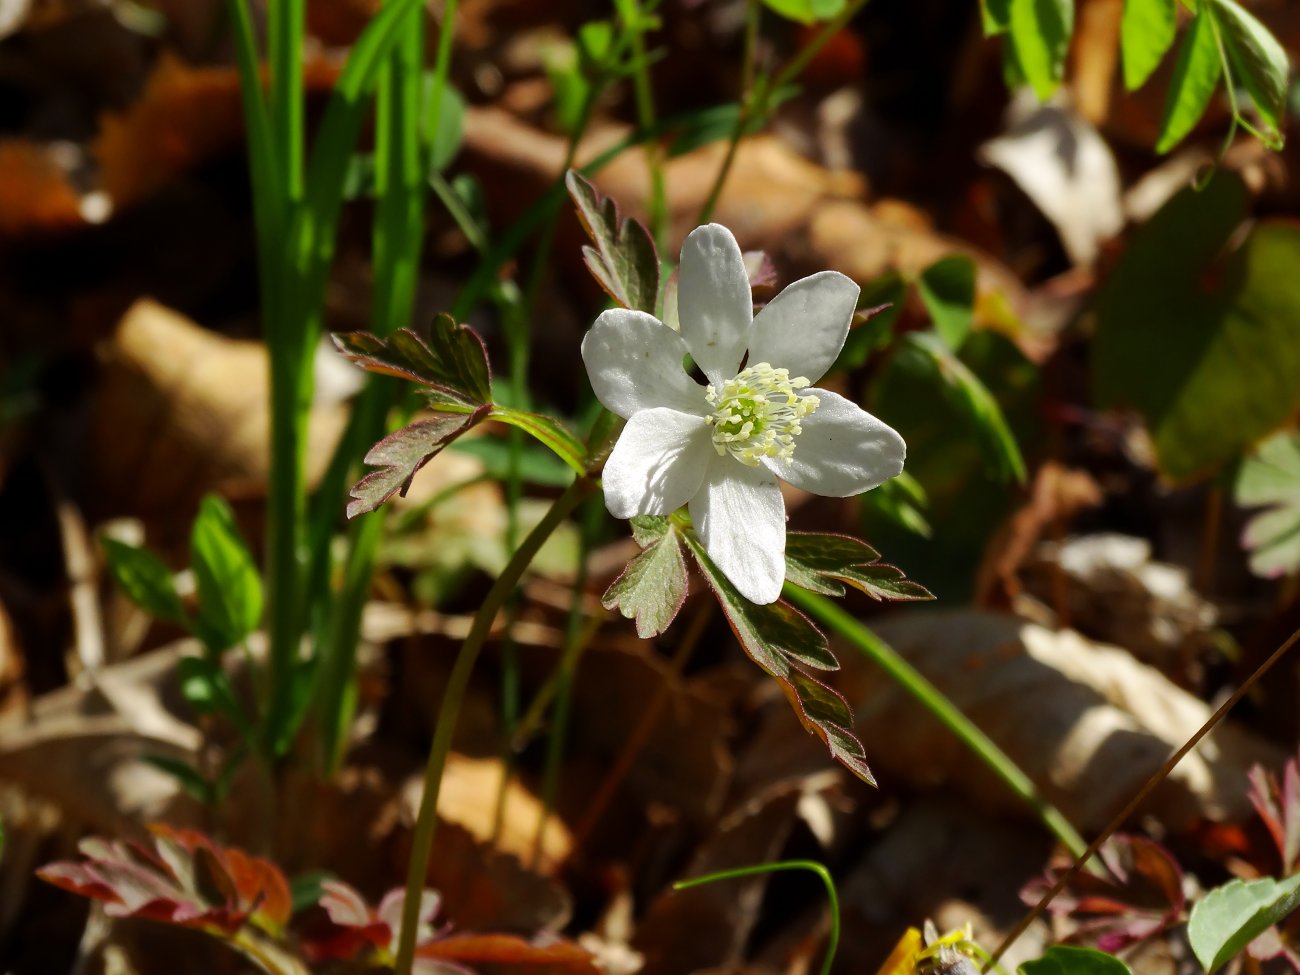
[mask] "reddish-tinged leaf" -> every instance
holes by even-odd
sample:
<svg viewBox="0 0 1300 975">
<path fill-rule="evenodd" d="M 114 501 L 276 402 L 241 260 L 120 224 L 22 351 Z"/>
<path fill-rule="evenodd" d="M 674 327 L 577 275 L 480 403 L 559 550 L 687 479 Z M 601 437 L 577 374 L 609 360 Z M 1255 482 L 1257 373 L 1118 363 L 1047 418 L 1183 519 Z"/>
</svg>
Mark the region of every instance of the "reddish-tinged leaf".
<svg viewBox="0 0 1300 975">
<path fill-rule="evenodd" d="M 335 344 L 345 356 L 369 371 L 403 378 L 420 384 L 435 406 L 454 406 L 474 410 L 490 401 L 490 374 L 485 347 L 475 332 L 466 325 L 456 324 L 450 315 L 440 314 L 430 324 L 399 330 L 386 339 L 362 332 L 334 335 Z"/>
<path fill-rule="evenodd" d="M 604 608 L 612 610 L 616 608 L 627 618 L 635 618 L 637 635 L 642 639 L 649 639 L 665 631 L 676 617 L 684 602 L 688 587 L 687 571 L 677 530 L 667 517 L 643 516 L 633 520 L 634 537 L 643 551 L 629 562 L 622 573 L 608 588 L 602 598 Z"/>
<path fill-rule="evenodd" d="M 599 284 L 616 302 L 628 308 L 655 314 L 659 288 L 659 263 L 652 238 L 644 226 L 632 219 L 621 219 L 614 201 L 600 194 L 590 182 L 572 170 L 566 175 L 566 185 L 584 228 L 596 246 L 583 246 L 583 254 L 588 268 Z"/>
<path fill-rule="evenodd" d="M 441 413 L 413 423 L 387 436 L 372 447 L 363 460 L 369 465 L 381 468 L 364 477 L 353 486 L 346 516 L 350 518 L 373 511 L 396 494 L 405 495 L 415 474 L 452 441 L 486 417 L 491 407 L 484 406 L 469 414 Z"/>
<path fill-rule="evenodd" d="M 1300 854 L 1300 767 L 1295 759 L 1289 759 L 1285 765 L 1281 783 L 1274 774 L 1258 765 L 1251 768 L 1249 775 L 1251 786 L 1248 795 L 1258 814 L 1267 828 L 1281 857 L 1281 875 L 1288 875 L 1295 871 Z"/>
<path fill-rule="evenodd" d="M 867 544 L 849 536 L 831 534 L 793 533 L 787 535 L 786 562 L 786 577 L 789 582 L 811 591 L 830 596 L 843 596 L 845 582 L 877 600 L 904 601 L 929 600 L 935 598 L 923 585 L 906 579 L 901 569 L 879 561 L 879 553 Z"/>
<path fill-rule="evenodd" d="M 444 937 L 422 946 L 416 952 L 417 958 L 462 963 L 469 965 L 500 965 L 530 975 L 601 975 L 591 955 L 575 944 L 559 939 L 543 943 L 531 941 L 512 935 L 498 934 L 465 934 Z"/>
<path fill-rule="evenodd" d="M 109 916 L 143 918 L 230 935 L 248 922 L 278 934 L 291 914 L 291 898 L 285 876 L 270 862 L 235 849 L 221 847 L 197 831 L 154 826 L 155 852 L 137 844 L 91 838 L 79 845 L 85 861 L 54 863 L 37 871 L 39 877 L 59 887 L 105 903 L 105 911 Z"/>
<path fill-rule="evenodd" d="M 1119 834 L 1103 845 L 1099 855 L 1112 875 L 1106 878 L 1080 872 L 1053 901 L 1049 908 L 1054 914 L 1071 917 L 1078 925 L 1076 936 L 1112 953 L 1157 934 L 1181 919 L 1185 905 L 1182 870 L 1171 854 L 1157 843 L 1142 836 Z M 1035 903 L 1070 864 L 1062 862 L 1052 866 L 1044 877 L 1032 881 L 1020 892 L 1025 903 Z"/>
</svg>

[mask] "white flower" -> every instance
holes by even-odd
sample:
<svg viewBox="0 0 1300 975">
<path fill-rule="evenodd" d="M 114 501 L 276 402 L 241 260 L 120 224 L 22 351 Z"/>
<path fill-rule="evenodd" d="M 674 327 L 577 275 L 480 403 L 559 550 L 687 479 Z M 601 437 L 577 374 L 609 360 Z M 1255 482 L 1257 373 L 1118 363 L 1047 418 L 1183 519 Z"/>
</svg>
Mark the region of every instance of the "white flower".
<svg viewBox="0 0 1300 975">
<path fill-rule="evenodd" d="M 728 229 L 712 223 L 692 231 L 682 247 L 678 293 L 680 334 L 644 312 L 616 308 L 602 313 L 582 342 L 582 355 L 597 398 L 607 408 L 628 421 L 604 468 L 603 485 L 607 508 L 616 518 L 668 514 L 687 502 L 695 529 L 710 557 L 743 596 L 758 605 L 777 600 L 784 580 L 785 514 L 778 478 L 816 494 L 843 498 L 869 490 L 902 471 L 906 445 L 896 431 L 836 393 L 810 387 L 833 364 L 845 341 L 860 289 L 838 272 L 820 272 L 789 285 L 755 317 L 748 279 L 738 244 Z M 683 364 L 688 353 L 707 379 L 707 387 L 693 380 Z"/>
</svg>

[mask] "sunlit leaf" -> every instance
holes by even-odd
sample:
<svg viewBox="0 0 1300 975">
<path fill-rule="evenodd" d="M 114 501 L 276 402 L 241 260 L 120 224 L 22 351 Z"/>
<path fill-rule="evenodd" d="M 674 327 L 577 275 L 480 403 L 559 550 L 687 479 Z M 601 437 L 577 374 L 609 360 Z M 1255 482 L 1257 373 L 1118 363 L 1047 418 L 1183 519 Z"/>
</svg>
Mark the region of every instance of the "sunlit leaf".
<svg viewBox="0 0 1300 975">
<path fill-rule="evenodd" d="M 976 291 L 976 270 L 974 262 L 967 256 L 953 255 L 939 260 L 925 269 L 917 280 L 917 289 L 938 334 L 954 353 L 959 350 L 971 328 Z"/>
<path fill-rule="evenodd" d="M 1010 27 L 1010 0 L 980 0 L 981 22 L 984 35 L 989 37 L 1006 33 Z"/>
<path fill-rule="evenodd" d="M 921 585 L 906 579 L 903 572 L 894 566 L 879 562 L 879 554 L 867 544 L 849 536 L 792 532 L 787 535 L 786 556 L 786 579 L 791 583 L 824 595 L 839 596 L 844 595 L 846 583 L 879 600 L 910 601 L 934 599 L 933 595 Z"/>
<path fill-rule="evenodd" d="M 1045 100 L 1053 94 L 1063 78 L 1065 60 L 1073 30 L 1074 12 L 1074 0 L 1010 0 L 1009 33 L 1018 64 L 1026 79 L 1041 100 Z"/>
<path fill-rule="evenodd" d="M 473 410 L 491 401 L 489 366 L 482 340 L 467 325 L 457 325 L 450 315 L 440 314 L 429 324 L 400 330 L 383 339 L 363 331 L 334 335 L 334 342 L 345 356 L 369 371 L 398 377 L 421 384 L 433 407 Z"/>
<path fill-rule="evenodd" d="M 1129 91 L 1135 90 L 1144 84 L 1158 65 L 1175 40 L 1177 21 L 1177 0 L 1125 0 L 1121 22 L 1121 49 L 1124 83 Z"/>
<path fill-rule="evenodd" d="M 865 782 L 874 785 L 875 780 L 867 762 L 864 746 L 854 733 L 852 712 L 844 698 L 838 692 L 801 671 L 793 670 L 787 679 L 779 681 L 783 691 L 806 729 L 821 738 L 834 758 Z"/>
<path fill-rule="evenodd" d="M 1255 575 L 1274 577 L 1294 572 L 1300 565 L 1300 435 L 1293 431 L 1282 431 L 1263 441 L 1254 453 L 1242 462 L 1235 484 L 1235 498 L 1238 505 L 1245 507 L 1263 506 L 1267 509 L 1254 515 L 1243 530 L 1242 544 L 1250 553 L 1249 564 Z"/>
<path fill-rule="evenodd" d="M 212 651 L 224 650 L 244 640 L 260 623 L 263 605 L 263 592 L 258 568 L 239 531 L 229 505 L 217 495 L 209 494 L 203 498 L 191 534 L 191 556 L 200 606 L 195 623 L 196 633 Z"/>
<path fill-rule="evenodd" d="M 374 445 L 365 456 L 364 463 L 381 469 L 369 473 L 353 486 L 346 516 L 352 518 L 373 511 L 396 494 L 405 495 L 416 473 L 452 441 L 487 416 L 490 408 L 485 406 L 470 414 L 438 414 L 419 420 L 387 436 Z"/>
<path fill-rule="evenodd" d="M 1101 951 L 1086 947 L 1063 945 L 1055 945 L 1048 948 L 1041 958 L 1023 962 L 1018 969 L 1019 975 L 1131 975 L 1129 967 L 1119 958 Z"/>
<path fill-rule="evenodd" d="M 1300 875 L 1295 875 L 1280 881 L 1268 877 L 1251 881 L 1236 880 L 1210 891 L 1194 905 L 1188 923 L 1188 939 L 1194 954 L 1208 975 L 1233 958 L 1266 929 L 1285 918 L 1300 905 Z"/>
<path fill-rule="evenodd" d="M 665 631 L 675 618 L 685 599 L 688 587 L 687 571 L 677 530 L 666 517 L 644 516 L 632 520 L 635 539 L 644 550 L 629 562 L 623 572 L 608 588 L 602 598 L 602 605 L 609 610 L 617 609 L 626 618 L 635 619 L 638 637 L 648 639 Z"/>
<path fill-rule="evenodd" d="M 463 99 L 459 93 L 448 81 L 442 86 L 442 96 L 436 118 L 436 129 L 426 132 L 430 155 L 429 164 L 436 172 L 445 169 L 455 157 L 463 142 L 466 107 Z M 431 71 L 422 77 L 427 116 L 426 127 L 433 128 L 433 102 L 434 76 Z"/>
<path fill-rule="evenodd" d="M 939 384 L 940 390 L 951 405 L 965 417 L 982 446 L 984 462 L 989 472 L 1003 479 L 1023 482 L 1026 476 L 1024 462 L 1017 444 L 996 401 L 976 375 L 934 333 L 910 332 L 905 337 L 899 354 L 929 372 Z"/>
<path fill-rule="evenodd" d="M 634 219 L 622 219 L 613 200 L 600 194 L 593 185 L 574 170 L 566 175 L 566 185 L 580 220 L 596 247 L 584 245 L 583 252 L 587 267 L 604 290 L 622 306 L 655 314 L 659 290 L 659 263 L 652 238 L 644 226 Z"/>
<path fill-rule="evenodd" d="M 172 573 L 155 555 L 146 549 L 130 545 L 110 537 L 103 537 L 101 541 L 109 570 L 118 586 L 137 605 L 158 619 L 184 625 L 187 621 Z"/>
<path fill-rule="evenodd" d="M 1249 12 L 1233 0 L 1212 0 L 1217 21 L 1234 74 L 1234 81 L 1246 87 L 1262 119 L 1275 132 L 1280 131 L 1285 117 L 1289 66 L 1287 54 L 1273 34 Z"/>
<path fill-rule="evenodd" d="M 805 25 L 809 25 L 831 19 L 839 14 L 845 6 L 846 0 L 763 0 L 765 6 L 782 17 Z"/>
<path fill-rule="evenodd" d="M 1214 34 L 1212 15 L 1206 6 L 1194 18 L 1183 40 L 1169 86 L 1159 139 L 1156 148 L 1159 153 L 1166 153 L 1189 134 L 1204 113 L 1218 85 L 1222 72 L 1222 64 Z"/>
<path fill-rule="evenodd" d="M 1206 188 L 1179 193 L 1134 236 L 1097 300 L 1097 333 L 1092 348 L 1095 395 L 1102 406 L 1137 408 L 1148 422 L 1161 471 L 1175 480 L 1217 471 L 1294 416 L 1300 404 L 1300 280 L 1293 271 L 1300 263 L 1300 229 L 1288 221 L 1259 221 L 1235 249 L 1224 249 L 1247 213 L 1247 193 L 1239 177 L 1222 171 Z"/>
</svg>

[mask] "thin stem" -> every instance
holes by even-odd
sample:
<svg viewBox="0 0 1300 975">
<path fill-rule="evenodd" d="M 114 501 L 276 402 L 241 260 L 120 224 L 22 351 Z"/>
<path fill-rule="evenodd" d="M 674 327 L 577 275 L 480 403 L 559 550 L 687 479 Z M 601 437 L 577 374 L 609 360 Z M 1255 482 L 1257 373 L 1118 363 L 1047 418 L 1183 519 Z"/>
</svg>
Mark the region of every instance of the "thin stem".
<svg viewBox="0 0 1300 975">
<path fill-rule="evenodd" d="M 269 5 L 268 44 L 270 79 L 270 109 L 271 133 L 278 146 L 277 156 L 282 166 L 282 187 L 288 200 L 295 201 L 302 197 L 303 187 L 304 135 L 304 94 L 302 64 L 305 28 L 305 0 L 277 0 Z"/>
<path fill-rule="evenodd" d="M 750 85 L 729 142 L 728 149 L 710 192 L 696 222 L 707 223 L 713 214 L 735 159 L 739 141 L 755 120 L 765 121 L 772 106 L 772 99 L 795 80 L 826 44 L 848 24 L 865 5 L 868 0 L 851 0 L 834 19 L 825 23 L 819 31 L 785 66 L 772 80 L 761 75 Z M 751 23 L 746 39 L 745 70 L 748 79 L 753 76 L 751 47 L 756 47 L 756 27 Z M 751 9 L 758 6 L 757 0 L 751 0 Z"/>
<path fill-rule="evenodd" d="M 840 939 L 840 916 L 838 896 L 833 879 L 825 866 L 819 862 L 806 860 L 789 860 L 719 871 L 674 883 L 673 890 L 680 891 L 723 880 L 737 879 L 774 872 L 800 870 L 812 872 L 820 878 L 827 892 L 831 926 L 827 941 L 827 948 L 820 971 L 821 975 L 830 975 Z"/>
<path fill-rule="evenodd" d="M 630 38 L 634 66 L 633 85 L 639 127 L 648 131 L 654 127 L 656 113 L 642 25 L 644 16 L 639 0 L 627 0 L 627 20 L 625 26 Z M 658 141 L 649 141 L 646 146 L 645 154 L 650 176 L 650 193 L 648 216 L 652 237 L 658 247 L 664 248 L 667 226 L 667 208 L 665 178 L 663 170 L 664 158 L 663 148 Z"/>
<path fill-rule="evenodd" d="M 937 687 L 869 629 L 830 600 L 787 583 L 783 595 L 850 643 L 881 668 L 901 687 L 916 699 L 969 748 L 1019 797 L 1032 808 L 1046 827 L 1077 857 L 1085 850 L 1086 843 L 1063 814 L 1041 795 L 1032 781 L 984 732 L 960 711 Z"/>
<path fill-rule="evenodd" d="M 751 113 L 756 107 L 759 99 L 759 89 L 763 87 L 764 79 L 755 80 L 761 6 L 758 0 L 748 0 L 745 37 L 742 66 L 742 81 L 744 91 L 734 127 L 729 139 L 725 155 L 710 191 L 696 219 L 696 224 L 705 224 L 710 221 L 734 162 L 740 142 L 750 123 Z"/>
<path fill-rule="evenodd" d="M 586 496 L 595 491 L 598 483 L 586 477 L 577 479 L 555 501 L 542 519 L 523 541 L 484 598 L 453 666 L 438 714 L 425 772 L 423 794 L 413 834 L 400 939 L 395 970 L 400 975 L 410 975 L 413 962 L 421 893 L 427 872 L 437 818 L 436 812 L 441 780 L 460 707 L 466 692 L 475 662 L 498 612 L 545 541 Z"/>
<path fill-rule="evenodd" d="M 1005 937 L 992 954 L 989 963 L 984 966 L 985 973 L 1027 929 L 1098 851 L 1105 841 L 1118 830 L 1141 805 L 1147 797 L 1185 756 L 1211 731 L 1270 669 L 1300 640 L 1300 629 L 1296 629 L 1236 690 L 1170 758 L 1155 772 L 1105 828 L 1077 857 L 1073 865 L 1064 872 L 1038 902 Z"/>
</svg>

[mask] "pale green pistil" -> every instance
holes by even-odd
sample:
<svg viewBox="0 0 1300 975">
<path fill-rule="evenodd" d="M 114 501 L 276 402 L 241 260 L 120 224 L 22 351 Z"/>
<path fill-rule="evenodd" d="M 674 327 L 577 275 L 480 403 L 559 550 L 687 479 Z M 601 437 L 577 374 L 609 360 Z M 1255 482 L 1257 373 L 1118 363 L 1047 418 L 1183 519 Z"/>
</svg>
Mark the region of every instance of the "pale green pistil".
<svg viewBox="0 0 1300 975">
<path fill-rule="evenodd" d="M 715 411 L 708 417 L 714 446 L 720 456 L 729 453 L 747 466 L 756 466 L 764 456 L 788 461 L 793 457 L 795 439 L 802 431 L 801 420 L 818 408 L 818 397 L 810 395 L 797 395 L 796 390 L 810 385 L 805 377 L 790 377 L 787 368 L 774 369 L 769 363 L 763 362 L 746 368 L 719 388 L 710 384 L 705 397 Z"/>
</svg>

